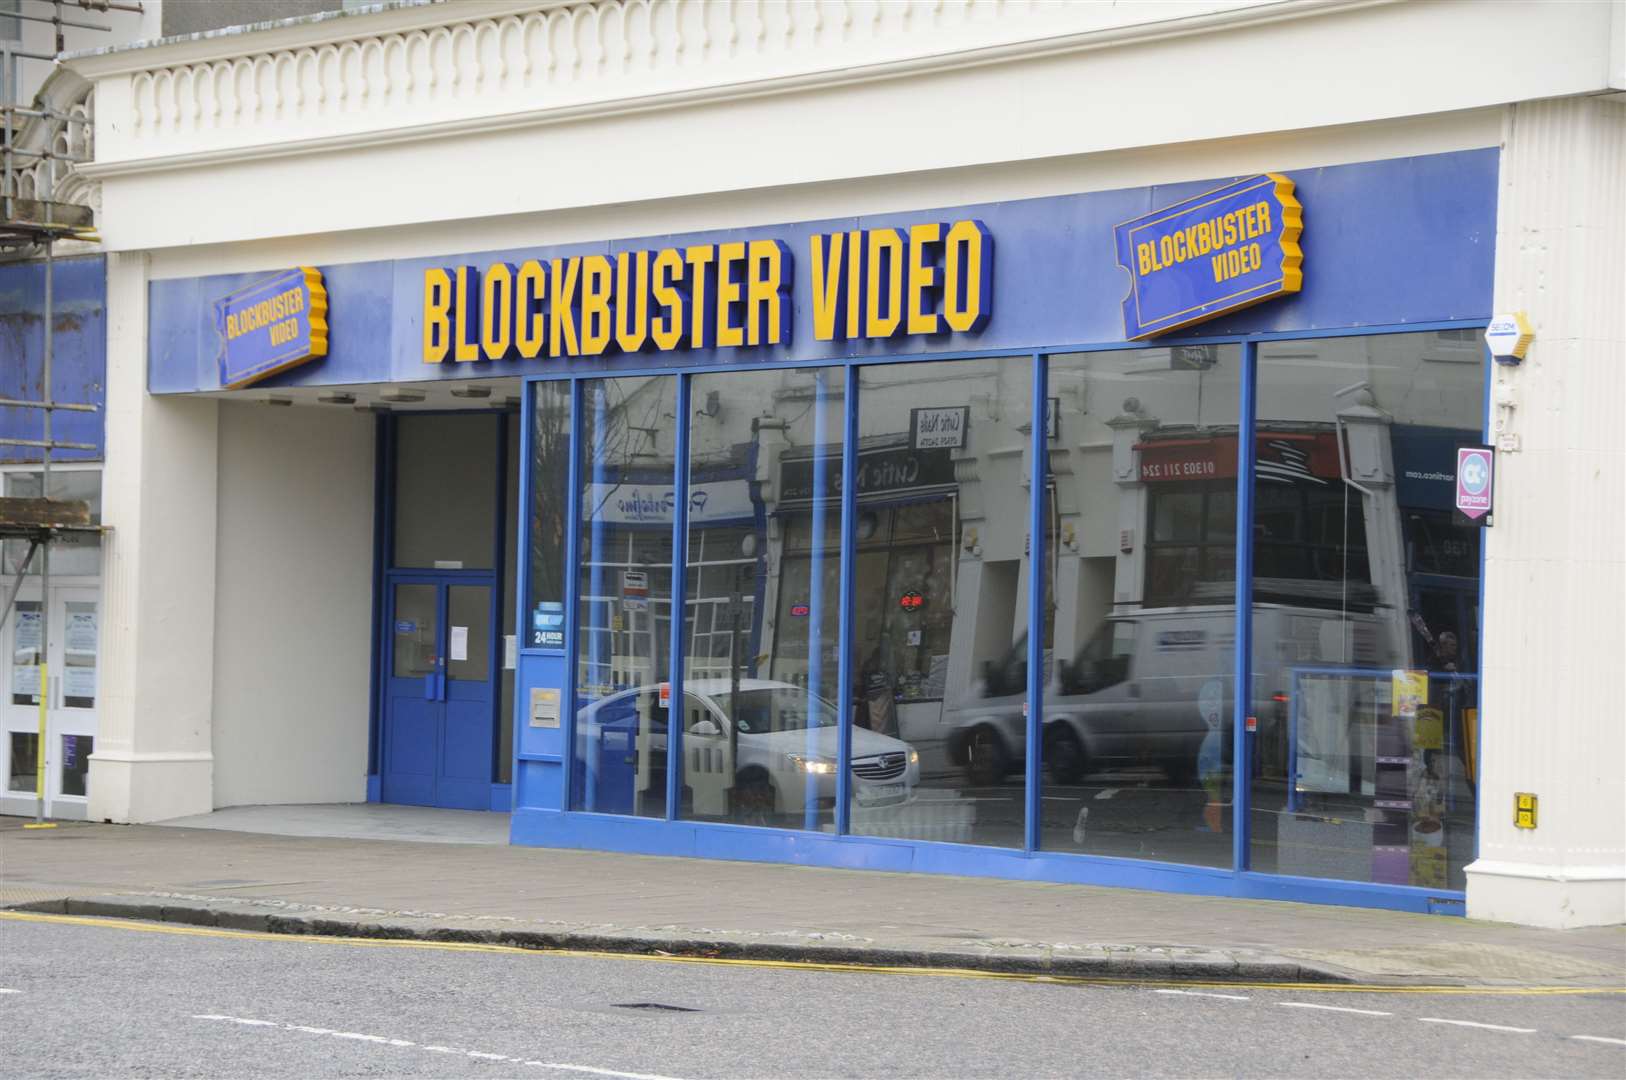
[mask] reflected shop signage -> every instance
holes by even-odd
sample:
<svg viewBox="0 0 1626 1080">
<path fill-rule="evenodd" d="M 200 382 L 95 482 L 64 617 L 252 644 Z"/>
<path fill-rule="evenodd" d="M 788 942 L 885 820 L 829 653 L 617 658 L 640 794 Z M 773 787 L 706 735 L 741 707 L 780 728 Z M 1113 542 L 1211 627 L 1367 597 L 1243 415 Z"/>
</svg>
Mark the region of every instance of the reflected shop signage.
<svg viewBox="0 0 1626 1080">
<path fill-rule="evenodd" d="M 321 271 L 311 267 L 298 267 L 265 278 L 215 301 L 215 327 L 219 336 L 218 364 L 221 388 L 238 389 L 328 354 L 327 296 Z"/>
<path fill-rule="evenodd" d="M 954 464 L 948 449 L 914 449 L 904 446 L 859 451 L 855 465 L 858 498 L 955 489 Z M 781 503 L 810 502 L 815 498 L 814 461 L 823 464 L 823 483 L 818 497 L 833 499 L 841 495 L 842 460 L 839 453 L 781 460 Z"/>
<path fill-rule="evenodd" d="M 670 484 L 651 483 L 611 482 L 588 484 L 584 492 L 585 505 L 593 519 L 608 523 L 630 525 L 671 525 L 676 495 Z M 688 520 L 691 524 L 709 524 L 752 519 L 755 513 L 748 480 L 736 479 L 690 485 Z"/>
<path fill-rule="evenodd" d="M 1302 284 L 1301 207 L 1294 195 L 1294 181 L 1278 173 L 1255 175 L 1118 225 L 1114 231 L 1118 263 L 1130 273 L 1130 287 L 1123 304 L 1125 335 L 1128 340 L 1143 339 L 1195 324 L 1281 295 L 1298 292 Z"/>
<path fill-rule="evenodd" d="M 1141 481 L 1149 483 L 1235 479 L 1237 463 L 1237 436 L 1228 435 L 1205 439 L 1176 439 L 1138 444 Z M 1336 435 L 1328 432 L 1314 433 L 1271 432 L 1258 434 L 1256 444 L 1255 475 L 1259 480 L 1321 484 L 1339 480 L 1340 473 Z"/>
<path fill-rule="evenodd" d="M 423 271 L 422 360 L 429 363 L 606 356 L 610 354 L 786 345 L 790 344 L 796 255 L 783 240 L 759 238 L 647 250 L 494 263 L 488 266 L 429 267 Z M 821 342 L 976 332 L 986 324 L 992 312 L 993 237 L 981 221 L 964 220 L 814 234 L 809 239 L 805 305 L 812 310 L 814 337 Z"/>
</svg>

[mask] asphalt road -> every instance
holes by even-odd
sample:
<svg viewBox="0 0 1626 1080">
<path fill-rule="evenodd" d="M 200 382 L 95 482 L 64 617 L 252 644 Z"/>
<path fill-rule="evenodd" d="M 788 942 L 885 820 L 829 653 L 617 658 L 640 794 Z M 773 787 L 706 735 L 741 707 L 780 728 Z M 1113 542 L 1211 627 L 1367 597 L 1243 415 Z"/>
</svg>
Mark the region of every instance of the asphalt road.
<svg viewBox="0 0 1626 1080">
<path fill-rule="evenodd" d="M 189 927 L 0 915 L 0 1077 L 204 1075 L 209 1077 L 464 1076 L 493 1077 L 1156 1076 L 1611 1077 L 1626 1076 L 1626 994 L 1369 993 L 1238 987 L 1098 987 L 990 978 L 825 971 L 503 951 L 412 943 L 353 944 L 338 940 L 241 935 Z"/>
</svg>

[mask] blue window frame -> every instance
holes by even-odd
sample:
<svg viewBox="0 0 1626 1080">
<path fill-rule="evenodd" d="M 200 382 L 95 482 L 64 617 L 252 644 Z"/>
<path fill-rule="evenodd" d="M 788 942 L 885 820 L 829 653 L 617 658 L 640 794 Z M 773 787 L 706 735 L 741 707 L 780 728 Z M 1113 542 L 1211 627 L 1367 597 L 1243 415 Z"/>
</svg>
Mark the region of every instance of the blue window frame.
<svg viewBox="0 0 1626 1080">
<path fill-rule="evenodd" d="M 564 608 L 569 618 L 563 648 L 535 648 L 524 634 L 527 612 L 520 612 L 522 683 L 526 690 L 549 681 L 563 692 L 558 708 L 559 741 L 527 750 L 523 732 L 537 723 L 536 703 L 516 693 L 516 806 L 513 841 L 561 846 L 1105 884 L 1183 892 L 1306 901 L 1461 914 L 1463 891 L 1254 870 L 1250 834 L 1254 750 L 1247 722 L 1231 724 L 1231 797 L 1234 805 L 1229 868 L 1045 850 L 1040 841 L 1042 760 L 1046 686 L 1044 637 L 1045 573 L 1033 572 L 1026 582 L 1027 629 L 1024 817 L 1021 846 L 990 848 L 926 840 L 886 840 L 853 835 L 850 801 L 853 723 L 845 717 L 838 727 L 834 824 L 831 832 L 799 833 L 744 825 L 685 821 L 680 816 L 683 724 L 670 724 L 664 816 L 650 819 L 569 810 L 576 729 L 577 574 L 570 574 Z M 1159 348 L 1159 344 L 1112 342 L 1060 345 L 1040 352 L 1002 350 L 902 356 L 870 356 L 795 364 L 752 364 L 748 370 L 821 367 L 840 370 L 843 388 L 838 619 L 840 641 L 838 683 L 844 695 L 853 684 L 855 529 L 858 515 L 859 371 L 865 367 L 993 357 L 1024 359 L 1032 365 L 1030 419 L 1047 415 L 1049 356 Z M 1229 708 L 1236 719 L 1247 719 L 1254 710 L 1253 585 L 1256 437 L 1236 438 L 1234 647 Z M 1240 346 L 1240 393 L 1235 428 L 1252 436 L 1258 432 L 1259 347 L 1268 343 L 1483 328 L 1483 319 L 1180 339 L 1179 344 Z M 678 422 L 674 442 L 671 611 L 685 611 L 689 500 L 689 424 Z M 1033 421 L 1029 431 L 1028 529 L 1034 567 L 1045 567 L 1047 484 L 1035 481 L 1048 466 L 1046 424 Z M 745 370 L 728 364 L 616 369 L 615 376 L 674 376 L 678 418 L 694 416 L 690 381 L 697 374 Z M 526 423 L 521 459 L 520 596 L 525 597 L 533 462 L 530 424 Z M 566 566 L 579 566 L 579 453 L 573 424 L 569 469 Z M 684 701 L 684 619 L 671 618 L 669 683 L 672 702 Z M 582 416 L 582 384 L 598 375 L 579 373 L 527 379 L 527 418 L 536 384 L 563 380 L 571 386 L 572 416 Z M 557 782 L 524 783 L 520 773 L 528 766 L 557 769 Z"/>
</svg>

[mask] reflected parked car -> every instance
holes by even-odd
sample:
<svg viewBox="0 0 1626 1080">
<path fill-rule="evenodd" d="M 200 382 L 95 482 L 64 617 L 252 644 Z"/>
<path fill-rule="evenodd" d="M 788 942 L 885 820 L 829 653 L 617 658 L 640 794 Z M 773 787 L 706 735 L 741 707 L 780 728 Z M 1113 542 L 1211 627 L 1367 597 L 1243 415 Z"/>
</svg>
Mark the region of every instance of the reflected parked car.
<svg viewBox="0 0 1626 1080">
<path fill-rule="evenodd" d="M 1204 607 L 1148 609 L 1105 619 L 1072 658 L 1060 660 L 1046 676 L 1043 761 L 1054 783 L 1074 784 L 1088 771 L 1124 763 L 1159 765 L 1172 783 L 1187 787 L 1198 779 L 1198 753 L 1208 730 L 1226 725 L 1231 717 L 1235 609 L 1227 604 Z M 1292 656 L 1279 646 L 1256 656 L 1254 698 L 1250 713 L 1260 719 L 1259 742 L 1277 742 L 1293 664 L 1375 662 L 1380 627 L 1375 616 L 1295 606 L 1260 604 L 1254 607 L 1254 640 L 1298 645 Z M 998 663 L 987 667 L 972 699 L 957 708 L 949 752 L 976 785 L 992 785 L 1023 766 L 1026 750 L 1026 637 Z"/>
<path fill-rule="evenodd" d="M 835 805 L 838 710 L 829 702 L 787 682 L 758 679 L 703 679 L 685 682 L 682 784 L 688 791 L 694 815 L 762 821 L 769 815 L 801 814 L 810 795 L 822 807 Z M 599 794 L 610 796 L 597 809 L 614 811 L 633 794 L 663 789 L 667 746 L 667 709 L 662 706 L 660 685 L 626 689 L 592 704 L 578 714 L 577 737 L 580 759 L 590 762 Z M 919 779 L 919 755 L 907 742 L 855 726 L 852 732 L 851 788 L 855 804 L 866 808 L 894 805 L 908 801 Z M 621 789 L 628 793 L 624 800 L 612 795 Z"/>
</svg>

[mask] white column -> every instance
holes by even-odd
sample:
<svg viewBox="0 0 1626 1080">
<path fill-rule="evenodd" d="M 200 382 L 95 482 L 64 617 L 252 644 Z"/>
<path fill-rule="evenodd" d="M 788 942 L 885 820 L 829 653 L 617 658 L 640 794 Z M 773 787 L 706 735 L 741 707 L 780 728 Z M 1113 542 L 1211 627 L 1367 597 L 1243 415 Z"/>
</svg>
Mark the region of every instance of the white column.
<svg viewBox="0 0 1626 1080">
<path fill-rule="evenodd" d="M 1494 526 L 1486 532 L 1479 858 L 1467 868 L 1467 907 L 1472 917 L 1557 927 L 1626 922 L 1626 725 L 1622 721 L 1626 648 L 1626 517 L 1621 504 L 1626 485 L 1626 316 L 1626 106 L 1600 97 L 1521 103 L 1510 109 L 1502 158 L 1495 291 L 1496 311 L 1524 309 L 1534 323 L 1536 339 L 1522 368 L 1499 368 L 1493 376 L 1492 416 L 1519 445 L 1499 453 Z M 1513 824 L 1515 792 L 1539 796 L 1537 828 L 1521 830 Z"/>
<path fill-rule="evenodd" d="M 199 398 L 155 397 L 147 393 L 147 260 L 143 254 L 108 255 L 107 405 L 103 521 L 111 529 L 104 546 L 105 617 L 102 623 L 99 730 L 90 764 L 89 815 L 92 820 L 142 823 L 212 810 L 211 729 L 216 538 L 217 402 Z"/>
</svg>

